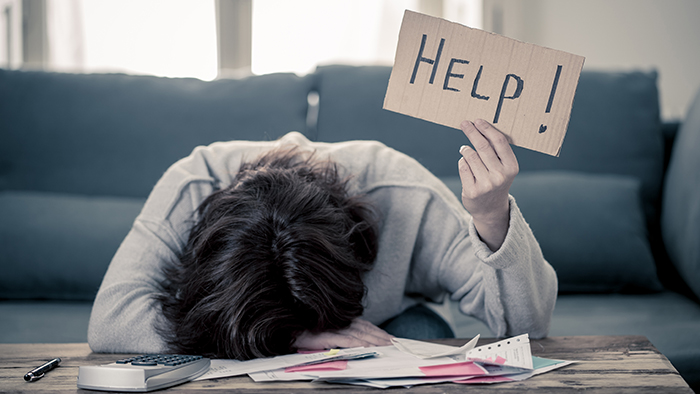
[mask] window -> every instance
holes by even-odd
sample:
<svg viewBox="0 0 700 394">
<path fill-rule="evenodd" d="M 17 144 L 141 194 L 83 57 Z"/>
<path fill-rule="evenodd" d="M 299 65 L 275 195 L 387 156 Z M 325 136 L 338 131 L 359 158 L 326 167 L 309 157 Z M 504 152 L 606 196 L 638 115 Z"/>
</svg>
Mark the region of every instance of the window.
<svg viewBox="0 0 700 394">
<path fill-rule="evenodd" d="M 243 74 L 262 74 L 276 72 L 309 73 L 319 64 L 337 63 L 352 64 L 392 64 L 403 12 L 408 9 L 439 16 L 475 27 L 481 27 L 482 0 L 293 0 L 235 0 L 43 0 L 48 45 L 40 51 L 47 58 L 38 64 L 50 70 L 73 72 L 119 72 L 174 77 L 193 77 L 205 80 L 231 75 L 218 60 L 217 45 L 217 10 L 222 10 L 220 1 L 231 5 L 246 3 L 249 15 L 234 10 L 233 16 L 220 12 L 219 20 L 231 27 L 241 27 L 249 21 L 250 29 L 229 29 L 221 42 L 227 45 L 224 59 L 230 60 L 232 45 L 234 60 L 243 60 Z M 249 51 L 245 56 L 236 57 L 237 51 Z M 0 5 L 7 2 L 22 3 L 18 0 L 0 0 Z"/>
<path fill-rule="evenodd" d="M 254 0 L 252 21 L 252 72 L 256 74 L 275 72 L 294 72 L 302 74 L 312 71 L 316 65 L 332 63 L 355 64 L 393 64 L 395 51 L 404 10 L 408 9 L 442 17 L 477 28 L 481 28 L 481 0 L 298 0 L 294 1 L 280 0 Z"/>
<path fill-rule="evenodd" d="M 216 30 L 214 0 L 48 0 L 47 5 L 47 27 L 49 38 L 49 66 L 52 70 L 75 72 L 121 72 L 135 74 L 148 74 L 169 77 L 193 77 L 205 80 L 211 80 L 217 77 Z"/>
</svg>

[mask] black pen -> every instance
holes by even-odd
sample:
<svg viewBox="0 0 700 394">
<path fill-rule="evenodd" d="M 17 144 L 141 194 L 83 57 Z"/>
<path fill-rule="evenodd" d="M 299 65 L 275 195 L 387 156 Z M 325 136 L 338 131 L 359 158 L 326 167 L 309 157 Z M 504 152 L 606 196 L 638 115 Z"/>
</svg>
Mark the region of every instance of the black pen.
<svg viewBox="0 0 700 394">
<path fill-rule="evenodd" d="M 37 380 L 43 377 L 45 373 L 53 369 L 58 366 L 61 361 L 61 358 L 55 358 L 38 367 L 25 374 L 24 379 L 25 381 L 32 382 Z"/>
</svg>

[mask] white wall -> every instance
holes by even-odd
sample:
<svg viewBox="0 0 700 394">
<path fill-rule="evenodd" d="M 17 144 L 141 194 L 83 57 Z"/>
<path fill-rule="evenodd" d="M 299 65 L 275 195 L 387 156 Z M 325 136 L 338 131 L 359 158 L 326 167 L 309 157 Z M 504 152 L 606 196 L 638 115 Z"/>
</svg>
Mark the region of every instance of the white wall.
<svg viewBox="0 0 700 394">
<path fill-rule="evenodd" d="M 667 120 L 682 119 L 700 86 L 700 1 L 696 0 L 484 0 L 484 28 L 517 39 L 573 53 L 586 57 L 584 69 L 628 70 L 633 69 L 658 69 L 662 117 Z"/>
</svg>

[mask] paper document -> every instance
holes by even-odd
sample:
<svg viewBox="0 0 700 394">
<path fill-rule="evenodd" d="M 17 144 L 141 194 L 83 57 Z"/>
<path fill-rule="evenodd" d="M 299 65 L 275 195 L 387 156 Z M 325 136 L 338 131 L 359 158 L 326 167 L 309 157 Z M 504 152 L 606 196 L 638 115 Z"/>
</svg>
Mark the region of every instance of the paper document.
<svg viewBox="0 0 700 394">
<path fill-rule="evenodd" d="M 360 385 L 378 388 L 401 387 L 448 382 L 464 384 L 491 384 L 518 381 L 571 364 L 573 361 L 554 360 L 531 356 L 529 336 L 525 334 L 475 348 L 479 335 L 460 347 L 399 338 L 394 340 L 394 345 L 381 347 L 342 349 L 309 354 L 295 354 L 248 361 L 224 360 L 211 360 L 211 371 L 196 380 L 217 378 L 247 374 L 256 382 L 287 381 L 311 381 Z"/>
<path fill-rule="evenodd" d="M 467 352 L 474 348 L 480 336 L 478 335 L 466 344 L 460 347 L 439 344 L 402 338 L 392 338 L 392 343 L 400 350 L 406 353 L 411 354 L 423 359 L 460 355 L 465 356 Z"/>
<path fill-rule="evenodd" d="M 419 367 L 452 363 L 465 359 L 464 356 L 454 356 L 436 357 L 428 359 L 422 359 L 414 355 L 405 353 L 394 346 L 385 346 L 376 348 L 380 355 L 370 359 L 353 361 L 349 361 L 346 370 L 330 371 L 320 371 L 308 375 L 313 375 L 316 379 L 327 380 L 340 378 L 347 379 L 353 379 L 360 378 L 364 379 L 375 378 L 404 377 L 408 376 L 415 377 L 422 377 L 426 376 Z"/>
<path fill-rule="evenodd" d="M 499 363 L 497 360 L 505 360 L 504 365 L 514 366 L 533 369 L 532 358 L 528 334 L 521 335 L 490 344 L 474 348 L 466 353 L 467 359 L 478 359 L 492 361 Z"/>
<path fill-rule="evenodd" d="M 357 359 L 375 356 L 379 354 L 375 350 L 366 348 L 350 348 L 352 349 L 331 350 L 333 351 L 305 354 L 292 354 L 266 358 L 255 359 L 246 361 L 213 359 L 209 371 L 195 380 L 201 380 L 235 376 L 258 372 L 290 367 L 331 361 Z"/>
</svg>

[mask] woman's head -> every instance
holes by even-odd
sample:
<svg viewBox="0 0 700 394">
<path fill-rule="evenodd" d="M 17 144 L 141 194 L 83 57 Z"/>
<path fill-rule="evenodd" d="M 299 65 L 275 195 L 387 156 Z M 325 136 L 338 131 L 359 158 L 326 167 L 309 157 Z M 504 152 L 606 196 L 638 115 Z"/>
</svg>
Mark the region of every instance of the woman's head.
<svg viewBox="0 0 700 394">
<path fill-rule="evenodd" d="M 166 270 L 162 293 L 158 297 L 167 324 L 161 331 L 170 347 L 177 352 L 203 354 L 218 357 L 243 359 L 289 353 L 297 335 L 305 330 L 318 331 L 342 328 L 362 314 L 365 289 L 362 277 L 371 267 L 377 252 L 376 221 L 374 211 L 360 196 L 347 196 L 346 180 L 340 179 L 336 165 L 328 161 L 317 161 L 313 155 L 291 148 L 272 151 L 241 166 L 230 187 L 216 192 L 207 198 L 198 209 L 199 216 L 180 260 Z"/>
</svg>

